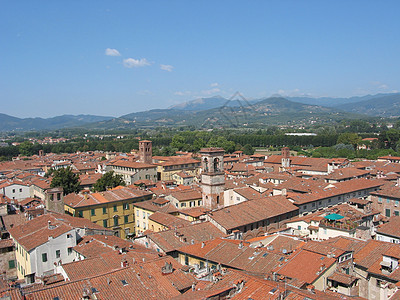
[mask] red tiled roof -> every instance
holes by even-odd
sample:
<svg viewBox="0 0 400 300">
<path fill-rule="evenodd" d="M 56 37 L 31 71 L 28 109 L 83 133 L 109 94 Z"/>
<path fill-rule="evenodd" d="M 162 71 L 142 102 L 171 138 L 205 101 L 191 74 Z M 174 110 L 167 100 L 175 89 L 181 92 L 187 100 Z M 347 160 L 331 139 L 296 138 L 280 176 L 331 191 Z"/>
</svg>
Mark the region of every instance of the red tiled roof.
<svg viewBox="0 0 400 300">
<path fill-rule="evenodd" d="M 116 201 L 129 200 L 137 198 L 148 197 L 152 194 L 151 193 L 143 190 L 135 189 L 128 187 L 118 187 L 111 190 L 96 193 L 84 194 L 76 194 L 72 193 L 65 196 L 64 199 L 64 203 L 69 206 L 75 208 L 79 207 L 83 207 L 93 205 L 103 204 Z"/>
<path fill-rule="evenodd" d="M 299 279 L 309 284 L 313 283 L 329 268 L 336 262 L 336 258 L 330 258 L 323 255 L 305 250 L 300 251 L 295 253 L 290 256 L 288 262 L 284 263 L 281 267 L 274 269 L 275 272 L 286 277 Z"/>
<path fill-rule="evenodd" d="M 50 236 L 51 237 L 55 238 L 75 228 L 85 228 L 106 230 L 106 229 L 83 218 L 77 218 L 67 215 L 63 215 L 55 213 L 47 213 L 49 214 L 42 215 L 31 220 L 22 225 L 16 226 L 8 230 L 10 234 L 18 243 L 24 247 L 27 252 L 47 242 Z M 49 221 L 52 226 L 49 226 Z"/>
<path fill-rule="evenodd" d="M 243 202 L 227 207 L 210 212 L 210 218 L 226 229 L 229 230 L 242 226 L 282 215 L 288 213 L 296 212 L 299 209 L 283 196 L 270 196 Z"/>
</svg>

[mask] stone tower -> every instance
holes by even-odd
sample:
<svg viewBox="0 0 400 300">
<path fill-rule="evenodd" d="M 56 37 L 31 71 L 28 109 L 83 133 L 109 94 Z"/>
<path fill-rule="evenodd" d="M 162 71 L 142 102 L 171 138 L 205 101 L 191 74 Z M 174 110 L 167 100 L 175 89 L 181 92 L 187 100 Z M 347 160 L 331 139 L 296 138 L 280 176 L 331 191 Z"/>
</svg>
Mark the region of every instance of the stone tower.
<svg viewBox="0 0 400 300">
<path fill-rule="evenodd" d="M 290 149 L 287 147 L 283 147 L 281 150 L 282 159 L 281 160 L 281 166 L 283 170 L 284 170 L 290 167 Z"/>
<path fill-rule="evenodd" d="M 225 182 L 224 168 L 223 159 L 224 153 L 224 149 L 220 148 L 205 148 L 200 151 L 202 158 L 202 172 L 201 176 L 202 194 L 202 198 L 203 206 L 208 209 L 214 209 L 224 207 L 223 195 Z"/>
<path fill-rule="evenodd" d="M 45 206 L 47 211 L 55 212 L 58 213 L 63 214 L 65 213 L 64 204 L 63 192 L 63 188 L 59 187 L 55 188 L 53 188 L 46 191 L 45 196 Z"/>
<path fill-rule="evenodd" d="M 152 142 L 148 140 L 141 140 L 143 141 L 139 141 L 139 158 L 140 162 L 150 164 L 152 164 Z"/>
</svg>

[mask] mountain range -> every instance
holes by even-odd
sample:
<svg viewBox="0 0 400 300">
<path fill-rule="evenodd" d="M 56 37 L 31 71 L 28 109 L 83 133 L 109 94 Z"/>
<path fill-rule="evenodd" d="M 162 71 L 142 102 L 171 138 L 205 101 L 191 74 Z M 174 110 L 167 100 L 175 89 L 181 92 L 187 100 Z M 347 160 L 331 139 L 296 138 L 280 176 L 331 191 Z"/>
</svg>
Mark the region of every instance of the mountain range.
<svg viewBox="0 0 400 300">
<path fill-rule="evenodd" d="M 52 130 L 80 126 L 90 123 L 108 120 L 112 119 L 112 117 L 99 116 L 91 115 L 66 115 L 58 116 L 50 118 L 19 118 L 0 113 L 0 131 L 19 131 L 42 130 Z"/>
<path fill-rule="evenodd" d="M 140 112 L 131 113 L 117 118 L 91 115 L 64 115 L 46 119 L 40 118 L 17 118 L 4 114 L 0 114 L 0 131 L 52 130 L 71 127 L 83 127 L 89 129 L 127 129 L 137 127 L 169 126 L 190 125 L 200 128 L 206 128 L 224 126 L 234 127 L 262 125 L 303 124 L 327 123 L 344 119 L 358 119 L 376 117 L 400 117 L 400 92 L 391 94 L 384 94 L 368 95 L 361 97 L 342 98 L 282 97 L 278 95 L 273 97 L 247 100 L 241 96 L 233 100 L 218 96 L 207 98 L 201 98 L 189 101 L 163 109 L 156 109 Z"/>
</svg>

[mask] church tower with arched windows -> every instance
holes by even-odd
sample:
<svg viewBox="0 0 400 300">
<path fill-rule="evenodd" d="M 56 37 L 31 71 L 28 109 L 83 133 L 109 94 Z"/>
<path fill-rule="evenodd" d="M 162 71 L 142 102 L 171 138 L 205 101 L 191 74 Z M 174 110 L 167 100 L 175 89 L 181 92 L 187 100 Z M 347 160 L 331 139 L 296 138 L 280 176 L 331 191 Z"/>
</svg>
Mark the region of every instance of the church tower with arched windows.
<svg viewBox="0 0 400 300">
<path fill-rule="evenodd" d="M 223 199 L 225 180 L 223 159 L 224 155 L 224 149 L 220 148 L 205 148 L 200 151 L 202 162 L 201 184 L 202 186 L 202 198 L 203 206 L 208 209 L 214 209 L 224 207 L 224 203 Z"/>
</svg>

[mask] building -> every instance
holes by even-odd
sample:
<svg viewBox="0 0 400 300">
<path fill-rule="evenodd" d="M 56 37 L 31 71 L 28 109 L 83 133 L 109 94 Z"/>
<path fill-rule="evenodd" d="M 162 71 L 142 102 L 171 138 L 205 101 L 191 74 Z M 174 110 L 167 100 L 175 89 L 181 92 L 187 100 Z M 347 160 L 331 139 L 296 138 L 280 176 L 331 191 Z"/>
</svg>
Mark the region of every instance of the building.
<svg viewBox="0 0 400 300">
<path fill-rule="evenodd" d="M 9 182 L 10 181 L 6 181 L 0 184 L 0 193 L 6 196 L 11 199 L 21 200 L 30 197 L 30 190 L 29 185 L 22 182 L 17 181 L 13 181 Z"/>
<path fill-rule="evenodd" d="M 379 180 L 371 180 L 362 178 L 360 179 L 355 179 L 326 185 L 323 189 L 314 190 L 313 192 L 291 196 L 289 198 L 290 201 L 299 208 L 299 214 L 303 215 L 327 208 L 339 204 L 347 202 L 353 198 L 366 198 L 373 192 L 378 190 L 383 184 L 383 182 Z"/>
<path fill-rule="evenodd" d="M 223 197 L 225 180 L 224 169 L 224 165 L 223 161 L 224 151 L 222 148 L 205 148 L 200 151 L 200 153 L 202 156 L 202 170 L 201 177 L 202 197 L 202 201 L 205 208 L 210 209 L 215 209 L 219 208 L 224 207 L 224 202 Z"/>
<path fill-rule="evenodd" d="M 35 277 L 52 274 L 56 265 L 62 263 L 72 262 L 74 257 L 73 252 L 73 248 L 77 243 L 79 239 L 88 234 L 112 234 L 112 232 L 107 230 L 101 226 L 93 223 L 88 220 L 54 213 L 49 213 L 33 219 L 23 224 L 9 229 L 10 236 L 15 245 L 15 252 L 17 272 L 18 279 L 25 279 L 27 283 L 31 283 L 35 282 Z"/>
<path fill-rule="evenodd" d="M 161 253 L 164 253 L 172 256 L 176 258 L 178 256 L 177 251 L 180 248 L 187 245 L 204 242 L 216 238 L 221 238 L 226 235 L 209 222 L 201 222 L 203 223 L 189 224 L 176 228 L 163 231 L 153 232 L 148 231 L 140 237 L 135 238 L 134 243 Z"/>
<path fill-rule="evenodd" d="M 104 227 L 114 231 L 116 235 L 122 238 L 126 238 L 129 237 L 135 233 L 135 226 L 134 203 L 150 199 L 152 197 L 152 193 L 143 190 L 135 189 L 128 187 L 118 187 L 107 191 L 95 193 L 74 194 L 70 194 L 64 197 L 65 211 L 70 215 L 87 219 Z"/>
<path fill-rule="evenodd" d="M 400 230 L 399 232 L 400 224 L 400 216 L 391 216 L 388 222 L 378 226 L 376 230 L 376 234 L 375 239 L 379 241 L 382 241 L 391 243 L 400 244 Z"/>
<path fill-rule="evenodd" d="M 152 142 L 148 140 L 143 140 L 139 141 L 139 161 L 142 163 L 148 164 L 152 164 Z"/>
<path fill-rule="evenodd" d="M 371 199 L 373 208 L 379 211 L 383 215 L 387 217 L 396 216 L 400 216 L 400 208 L 399 204 L 400 198 L 400 186 L 383 186 L 382 189 L 371 192 Z"/>
<path fill-rule="evenodd" d="M 267 248 L 256 248 L 250 247 L 249 243 L 236 240 L 216 238 L 212 240 L 199 243 L 189 244 L 178 249 L 178 260 L 181 264 L 189 266 L 194 269 L 194 274 L 207 274 L 208 270 L 213 269 L 217 270 L 221 267 L 226 269 L 226 267 L 244 271 L 249 274 L 260 276 L 267 276 L 285 259 L 285 255 L 281 253 L 279 254 L 268 251 Z"/>
<path fill-rule="evenodd" d="M 122 176 L 124 180 L 127 185 L 131 185 L 137 181 L 146 179 L 148 180 L 157 181 L 157 166 L 151 164 L 126 160 L 121 159 L 111 163 L 107 164 L 106 171 L 114 171 L 114 173 Z"/>
<path fill-rule="evenodd" d="M 17 278 L 17 270 L 15 254 L 15 250 L 14 243 L 12 239 L 3 239 L 1 240 L 0 241 L 0 272 L 5 275 L 5 279 L 12 280 L 18 279 Z"/>
<path fill-rule="evenodd" d="M 168 157 L 161 156 L 153 157 L 153 161 L 157 166 L 157 179 L 163 181 L 174 180 L 174 175 L 178 173 L 184 172 L 189 175 L 196 176 L 199 174 L 200 168 L 200 161 L 186 156 L 183 157 L 179 156 L 166 156 Z"/>
<path fill-rule="evenodd" d="M 188 189 L 175 191 L 171 192 L 171 194 L 166 196 L 165 198 L 170 201 L 172 205 L 179 209 L 191 208 L 196 207 L 201 207 L 202 205 L 202 194 L 200 190 L 196 188 L 191 188 L 193 189 Z"/>
<path fill-rule="evenodd" d="M 262 236 L 268 231 L 282 227 L 284 221 L 298 215 L 298 208 L 289 201 L 283 196 L 272 196 L 270 197 L 263 197 L 249 201 L 243 202 L 223 208 L 212 211 L 207 214 L 207 219 L 214 225 L 226 234 L 230 234 L 235 235 L 235 238 L 240 238 L 247 239 Z"/>
<path fill-rule="evenodd" d="M 136 225 L 135 228 L 136 235 L 140 235 L 147 230 L 151 229 L 149 223 L 150 217 L 153 213 L 157 212 L 170 213 L 174 214 L 177 213 L 177 208 L 169 202 L 171 201 L 164 198 L 155 198 L 157 199 L 152 199 L 145 201 L 133 203 L 134 209 L 134 213 Z"/>
</svg>

